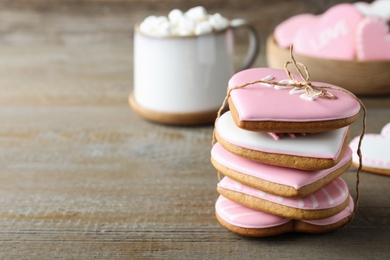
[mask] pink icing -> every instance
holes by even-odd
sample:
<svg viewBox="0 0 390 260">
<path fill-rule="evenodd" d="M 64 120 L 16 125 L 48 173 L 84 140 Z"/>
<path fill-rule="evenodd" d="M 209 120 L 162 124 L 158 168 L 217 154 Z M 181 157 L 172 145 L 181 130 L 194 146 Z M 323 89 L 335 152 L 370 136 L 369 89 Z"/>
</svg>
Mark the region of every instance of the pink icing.
<svg viewBox="0 0 390 260">
<path fill-rule="evenodd" d="M 390 159 L 389 155 L 390 145 L 390 122 L 382 128 L 381 134 L 375 134 L 371 133 L 365 134 L 364 138 L 362 142 L 361 150 L 363 158 L 363 166 L 372 168 L 385 169 L 390 169 Z M 353 139 L 350 143 L 350 148 L 354 151 L 352 159 L 354 163 L 359 164 L 359 158 L 356 152 L 358 146 L 359 136 Z"/>
<path fill-rule="evenodd" d="M 291 88 L 278 90 L 271 86 L 266 86 L 263 84 L 254 84 L 231 91 L 231 98 L 238 112 L 240 119 L 244 121 L 277 121 L 298 122 L 319 121 L 340 119 L 350 117 L 358 113 L 360 109 L 360 104 L 348 94 L 335 90 L 329 90 L 338 98 L 334 99 L 319 98 L 311 102 L 289 93 Z M 283 70 L 266 68 L 255 68 L 242 71 L 235 74 L 229 81 L 229 88 L 249 82 L 261 79 L 269 75 L 274 77 L 273 81 L 279 81 L 288 79 L 286 74 Z M 312 82 L 314 86 L 334 86 L 328 83 Z M 299 80 L 299 75 L 293 74 Z"/>
<path fill-rule="evenodd" d="M 306 171 L 275 166 L 265 164 L 240 157 L 226 150 L 217 142 L 212 149 L 211 153 L 213 158 L 222 165 L 230 169 L 261 179 L 276 183 L 293 187 L 298 189 L 304 186 L 315 182 L 344 165 L 351 159 L 352 153 L 351 149 L 347 148 L 340 162 L 335 166 L 328 169 L 316 171 Z"/>
<path fill-rule="evenodd" d="M 349 191 L 347 185 L 340 177 L 320 189 L 309 195 L 305 197 L 301 198 L 286 198 L 270 194 L 245 185 L 234 180 L 228 177 L 224 177 L 218 184 L 218 187 L 233 191 L 242 193 L 253 197 L 258 198 L 290 207 L 295 208 L 310 210 L 327 209 L 335 207 L 343 203 L 347 199 L 349 195 Z"/>
<path fill-rule="evenodd" d="M 359 22 L 363 17 L 352 4 L 338 4 L 327 10 L 324 14 L 317 16 L 317 19 L 298 30 L 294 39 L 294 50 L 298 53 L 310 56 L 314 56 L 323 58 L 353 60 L 355 55 L 355 32 Z"/>
<path fill-rule="evenodd" d="M 281 225 L 290 221 L 290 219 L 285 218 L 259 211 L 254 210 L 246 207 L 242 205 L 229 200 L 222 196 L 219 196 L 215 206 L 217 212 L 220 217 L 229 223 L 236 226 L 247 228 L 267 228 Z"/>
<path fill-rule="evenodd" d="M 352 198 L 350 197 L 348 205 L 344 210 L 335 215 L 324 219 L 316 220 L 301 220 L 301 221 L 316 225 L 320 226 L 324 225 L 328 225 L 333 224 L 351 215 L 354 209 L 354 202 Z"/>
<path fill-rule="evenodd" d="M 348 127 L 338 129 L 321 133 L 317 133 L 304 136 L 296 136 L 296 138 L 285 138 L 278 140 L 274 140 L 268 133 L 264 132 L 249 131 L 238 127 L 234 122 L 231 116 L 231 112 L 229 111 L 218 118 L 215 126 L 218 133 L 222 138 L 228 142 L 241 147 L 256 151 L 289 155 L 294 155 L 315 158 L 333 159 L 338 158 L 345 139 L 348 132 Z"/>
<path fill-rule="evenodd" d="M 227 222 L 235 226 L 246 228 L 266 228 L 278 226 L 286 223 L 290 221 L 291 219 L 284 218 L 263 212 L 248 208 L 242 205 L 229 200 L 222 196 L 219 196 L 215 206 L 217 212 L 219 216 Z M 351 215 L 353 211 L 354 205 L 352 198 L 350 198 L 348 206 L 344 210 L 337 214 L 328 218 L 323 219 L 319 220 L 301 220 L 301 221 L 309 223 L 320 226 L 333 224 Z"/>
<path fill-rule="evenodd" d="M 379 18 L 375 17 L 365 17 L 359 25 L 357 31 L 357 39 L 358 43 L 357 54 L 359 60 L 390 60 L 390 36 L 389 27 L 386 22 Z"/>
<path fill-rule="evenodd" d="M 276 27 L 274 32 L 274 36 L 276 41 L 280 47 L 285 48 L 289 47 L 293 42 L 294 37 L 296 33 L 301 27 L 306 25 L 310 23 L 316 19 L 316 16 L 312 14 L 301 14 L 294 16 L 286 20 L 277 26 Z"/>
</svg>

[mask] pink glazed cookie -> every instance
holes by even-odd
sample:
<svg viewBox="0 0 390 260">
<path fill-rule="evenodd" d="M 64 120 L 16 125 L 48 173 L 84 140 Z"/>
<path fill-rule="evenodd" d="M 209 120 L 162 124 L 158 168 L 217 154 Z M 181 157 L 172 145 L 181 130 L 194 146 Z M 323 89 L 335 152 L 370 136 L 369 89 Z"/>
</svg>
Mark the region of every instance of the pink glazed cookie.
<svg viewBox="0 0 390 260">
<path fill-rule="evenodd" d="M 228 199 L 248 207 L 282 217 L 301 220 L 316 220 L 330 217 L 340 212 L 348 205 L 349 199 L 349 191 L 345 182 L 340 178 L 336 179 L 308 196 L 301 198 L 287 198 L 267 193 L 245 185 L 234 180 L 228 177 L 225 177 L 218 183 L 217 190 L 220 194 Z"/>
<path fill-rule="evenodd" d="M 274 36 L 276 41 L 280 47 L 284 48 L 288 48 L 293 42 L 296 33 L 299 29 L 308 24 L 316 20 L 316 16 L 312 14 L 304 13 L 305 14 L 300 14 L 292 17 L 283 22 L 277 26 L 276 27 L 274 32 Z"/>
<path fill-rule="evenodd" d="M 227 151 L 217 142 L 211 150 L 211 160 L 213 165 L 220 173 L 233 179 L 239 182 L 259 190 L 272 194 L 284 197 L 304 197 L 309 195 L 324 186 L 338 177 L 348 169 L 351 163 L 352 152 L 350 148 L 347 148 L 340 162 L 335 166 L 329 169 L 314 171 L 306 171 L 289 168 L 274 166 L 243 158 Z"/>
<path fill-rule="evenodd" d="M 348 144 L 347 139 L 348 139 L 349 127 L 345 127 L 330 131 L 302 136 L 296 136 L 296 138 L 283 138 L 277 141 L 267 133 L 263 132 L 250 131 L 237 127 L 232 118 L 230 110 L 218 118 L 215 124 L 215 132 L 216 140 L 227 150 L 239 156 L 264 163 L 284 167 L 306 170 L 319 170 L 334 167 L 341 159 Z"/>
<path fill-rule="evenodd" d="M 372 133 L 366 134 L 362 142 L 361 150 L 363 155 L 362 162 L 362 169 L 369 172 L 386 175 L 390 175 L 390 122 L 382 128 L 381 134 L 374 134 Z M 359 137 L 356 137 L 351 141 L 350 146 L 354 152 L 352 162 L 355 167 L 359 167 L 359 159 L 356 152 L 358 145 Z"/>
<path fill-rule="evenodd" d="M 298 30 L 293 41 L 294 45 L 294 49 L 297 53 L 309 56 L 331 59 L 346 60 L 353 60 L 356 52 L 355 36 L 356 28 L 363 17 L 353 4 L 344 3 L 333 6 L 321 15 L 317 15 L 317 19 Z"/>
<path fill-rule="evenodd" d="M 215 204 L 216 216 L 221 225 L 233 232 L 242 236 L 257 237 L 262 237 L 276 235 L 289 232 L 320 233 L 336 230 L 344 225 L 350 220 L 354 207 L 353 201 L 350 197 L 348 206 L 340 212 L 330 217 L 318 220 L 294 220 L 277 216 L 267 213 L 249 208 L 220 196 Z"/>
<path fill-rule="evenodd" d="M 252 84 L 242 88 L 235 89 L 230 92 L 229 105 L 234 121 L 238 127 L 249 130 L 282 133 L 309 133 L 329 131 L 349 125 L 358 119 L 360 108 L 359 102 L 349 94 L 339 90 L 328 90 L 337 97 L 335 99 L 319 98 L 312 99 L 300 90 L 290 87 L 283 87 L 275 85 L 263 84 Z M 263 80 L 277 82 L 288 83 L 289 79 L 283 70 L 266 68 L 256 68 L 242 71 L 235 74 L 229 81 L 229 88 L 258 80 Z M 334 86 L 328 83 L 312 82 L 313 86 Z M 294 74 L 295 79 L 299 79 L 299 76 Z"/>
<path fill-rule="evenodd" d="M 375 61 L 384 60 L 382 61 L 390 60 L 390 36 L 389 27 L 386 21 L 376 17 L 365 17 L 361 22 L 358 27 L 357 32 L 357 56 L 359 60 L 366 61 Z"/>
</svg>

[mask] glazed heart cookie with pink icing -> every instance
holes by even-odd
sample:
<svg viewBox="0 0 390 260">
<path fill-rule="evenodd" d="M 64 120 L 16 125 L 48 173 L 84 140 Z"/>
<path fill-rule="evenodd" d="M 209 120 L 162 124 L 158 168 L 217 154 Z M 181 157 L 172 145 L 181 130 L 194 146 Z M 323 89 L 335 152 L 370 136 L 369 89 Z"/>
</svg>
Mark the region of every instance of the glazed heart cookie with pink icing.
<svg viewBox="0 0 390 260">
<path fill-rule="evenodd" d="M 266 212 L 255 210 L 234 202 L 220 195 L 215 206 L 216 216 L 221 225 L 233 232 L 242 236 L 257 237 L 265 237 L 290 232 L 317 233 L 329 232 L 337 229 L 345 225 L 350 220 L 354 207 L 353 199 L 349 199 L 349 203 L 347 207 L 340 212 L 330 217 L 318 220 L 294 220 L 266 213 Z"/>
<path fill-rule="evenodd" d="M 306 25 L 309 24 L 315 20 L 316 20 L 316 16 L 312 14 L 310 14 L 304 13 L 306 14 L 302 14 L 294 16 L 288 19 L 280 24 L 275 28 L 274 35 L 276 41 L 280 47 L 284 48 L 288 48 L 293 42 L 296 33 L 301 27 Z"/>
<path fill-rule="evenodd" d="M 211 159 L 214 166 L 220 173 L 248 186 L 275 195 L 285 197 L 304 197 L 309 195 L 324 186 L 338 177 L 348 169 L 351 163 L 352 151 L 348 147 L 339 163 L 335 166 L 329 169 L 314 171 L 307 171 L 269 165 L 240 157 L 226 150 L 217 142 L 211 150 Z"/>
<path fill-rule="evenodd" d="M 361 22 L 357 30 L 357 56 L 359 60 L 372 60 L 370 61 L 379 60 L 390 60 L 390 33 L 388 24 L 383 20 L 379 18 L 375 17 L 365 17 Z"/>
<path fill-rule="evenodd" d="M 215 136 L 217 141 L 227 150 L 239 156 L 267 164 L 304 170 L 319 170 L 334 167 L 341 159 L 348 144 L 349 126 L 338 129 L 326 132 L 303 135 L 296 135 L 294 138 L 290 137 L 282 138 L 276 141 L 268 132 L 263 132 L 251 131 L 240 128 L 233 122 L 230 110 L 217 119 L 215 125 Z"/>
<path fill-rule="evenodd" d="M 381 134 L 376 134 L 370 133 L 365 135 L 362 142 L 361 151 L 363 156 L 362 161 L 362 169 L 369 172 L 386 175 L 390 175 L 390 122 L 382 128 Z M 351 141 L 350 146 L 355 153 L 357 149 L 358 145 L 359 137 L 356 137 Z M 359 167 L 359 159 L 357 154 L 353 154 L 352 162 L 355 167 Z"/>
<path fill-rule="evenodd" d="M 340 178 L 338 178 L 311 194 L 302 198 L 289 198 L 278 196 L 247 186 L 228 177 L 225 177 L 218 183 L 217 190 L 221 195 L 228 199 L 253 209 L 259 210 L 282 217 L 294 219 L 305 220 L 323 219 L 324 218 L 330 217 L 342 211 L 348 204 L 350 199 L 348 187 L 344 181 Z"/>
<path fill-rule="evenodd" d="M 297 31 L 293 42 L 296 52 L 305 55 L 332 59 L 353 60 L 355 55 L 355 31 L 362 17 L 362 16 L 353 4 L 339 4 L 330 8 L 323 14 L 318 16 L 317 20 L 308 24 Z"/>
<path fill-rule="evenodd" d="M 332 99 L 321 97 L 316 97 L 302 89 L 293 88 L 293 87 L 259 83 L 249 84 L 244 87 L 236 88 L 239 86 L 260 80 L 270 82 L 291 84 L 291 81 L 284 70 L 265 68 L 255 68 L 242 71 L 235 74 L 229 81 L 230 96 L 228 100 L 230 109 L 235 123 L 238 127 L 249 130 L 282 133 L 311 133 L 328 131 L 340 128 L 349 125 L 358 119 L 360 112 L 360 105 L 354 96 L 340 88 L 327 90 L 336 97 Z M 313 86 L 322 86 L 337 87 L 327 83 L 311 82 Z M 299 79 L 299 75 L 293 74 L 296 79 Z"/>
</svg>

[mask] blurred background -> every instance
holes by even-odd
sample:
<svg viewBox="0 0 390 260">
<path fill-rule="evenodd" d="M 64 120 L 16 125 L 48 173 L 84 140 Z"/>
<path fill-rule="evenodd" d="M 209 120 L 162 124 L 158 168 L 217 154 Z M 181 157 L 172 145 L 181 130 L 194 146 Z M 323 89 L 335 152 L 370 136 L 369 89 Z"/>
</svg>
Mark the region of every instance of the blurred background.
<svg viewBox="0 0 390 260">
<path fill-rule="evenodd" d="M 254 66 L 265 66 L 265 41 L 276 25 L 293 15 L 307 12 L 316 14 L 321 13 L 337 3 L 354 1 L 322 0 L 272 0 L 217 0 L 211 1 L 171 0 L 0 0 L 0 104 L 24 105 L 79 104 L 82 99 L 83 104 L 115 104 L 127 102 L 127 96 L 132 86 L 132 41 L 134 25 L 150 15 L 167 15 L 170 10 L 177 8 L 185 11 L 194 6 L 202 5 L 211 13 L 218 12 L 229 19 L 244 18 L 254 24 L 261 38 L 261 50 Z M 246 47 L 244 43 L 236 46 L 237 51 L 245 51 Z M 88 95 L 88 99 L 78 98 Z M 94 92 L 97 87 L 100 92 Z"/>
<path fill-rule="evenodd" d="M 48 44 L 70 45 L 75 44 L 82 45 L 125 42 L 131 44 L 133 29 L 133 25 L 150 15 L 167 15 L 169 11 L 175 8 L 185 11 L 194 6 L 202 5 L 211 13 L 218 12 L 230 19 L 237 18 L 244 18 L 252 22 L 256 27 L 263 41 L 272 31 L 277 24 L 291 16 L 307 12 L 316 14 L 321 13 L 335 4 L 343 2 L 356 2 L 349 0 L 297 0 L 293 1 L 285 0 L 216 0 L 210 1 L 204 0 L 200 1 L 184 0 L 0 0 L 0 42 L 3 46 L 8 44 L 25 45 Z"/>
</svg>

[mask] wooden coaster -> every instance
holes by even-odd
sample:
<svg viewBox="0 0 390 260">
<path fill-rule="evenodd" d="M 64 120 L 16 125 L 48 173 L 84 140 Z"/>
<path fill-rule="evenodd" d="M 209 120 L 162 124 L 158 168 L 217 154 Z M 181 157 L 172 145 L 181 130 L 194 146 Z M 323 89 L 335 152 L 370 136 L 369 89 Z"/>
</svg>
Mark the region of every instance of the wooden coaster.
<svg viewBox="0 0 390 260">
<path fill-rule="evenodd" d="M 324 59 L 306 56 L 295 53 L 294 54 L 295 59 L 308 67 L 310 74 L 310 80 L 314 81 L 330 83 L 346 89 L 357 95 L 373 95 L 390 94 L 390 61 L 362 61 L 342 60 Z M 268 66 L 274 68 L 283 69 L 286 61 L 290 59 L 289 49 L 284 49 L 278 46 L 272 35 L 267 38 L 267 49 L 266 53 Z"/>
<path fill-rule="evenodd" d="M 216 120 L 218 108 L 214 110 L 204 111 L 200 112 L 184 113 L 169 113 L 156 111 L 145 108 L 139 105 L 134 98 L 133 92 L 129 96 L 129 103 L 133 110 L 141 116 L 146 119 L 155 122 L 172 125 L 182 125 L 180 126 L 189 125 L 187 126 L 193 125 L 212 124 Z"/>
</svg>

